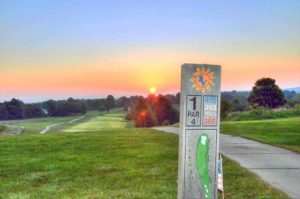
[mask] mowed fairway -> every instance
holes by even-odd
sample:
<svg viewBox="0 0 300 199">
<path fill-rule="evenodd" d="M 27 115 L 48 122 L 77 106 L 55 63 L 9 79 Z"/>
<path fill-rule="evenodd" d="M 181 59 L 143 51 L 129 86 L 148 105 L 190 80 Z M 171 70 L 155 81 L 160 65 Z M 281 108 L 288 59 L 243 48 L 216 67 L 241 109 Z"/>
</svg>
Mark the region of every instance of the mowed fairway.
<svg viewBox="0 0 300 199">
<path fill-rule="evenodd" d="M 0 198 L 11 199 L 69 198 L 76 199 L 86 198 L 95 199 L 175 199 L 177 190 L 178 141 L 178 136 L 149 129 L 125 128 L 133 126 L 123 120 L 124 113 L 109 113 L 104 115 L 94 112 L 79 123 L 69 127 L 72 131 L 66 128 L 56 133 L 48 133 L 43 135 L 35 134 L 29 134 L 8 137 L 0 136 Z M 224 165 L 224 179 L 226 194 L 230 199 L 249 198 L 273 198 L 282 199 L 287 197 L 263 182 L 258 177 L 241 168 L 237 164 L 225 158 Z"/>
<path fill-rule="evenodd" d="M 300 117 L 291 117 L 293 118 L 275 119 L 265 120 L 243 121 L 237 121 L 221 122 L 221 129 L 222 133 L 227 134 L 239 136 L 259 141 L 265 143 L 285 148 L 298 152 L 300 152 Z"/>
<path fill-rule="evenodd" d="M 132 127 L 133 125 L 125 120 L 125 113 L 119 112 L 114 112 L 110 113 L 106 113 L 105 115 L 94 114 L 94 117 L 92 117 L 84 122 L 80 122 L 72 127 L 68 127 L 63 130 L 65 132 L 72 132 L 91 131 L 95 131 L 109 129 L 121 128 Z"/>
</svg>

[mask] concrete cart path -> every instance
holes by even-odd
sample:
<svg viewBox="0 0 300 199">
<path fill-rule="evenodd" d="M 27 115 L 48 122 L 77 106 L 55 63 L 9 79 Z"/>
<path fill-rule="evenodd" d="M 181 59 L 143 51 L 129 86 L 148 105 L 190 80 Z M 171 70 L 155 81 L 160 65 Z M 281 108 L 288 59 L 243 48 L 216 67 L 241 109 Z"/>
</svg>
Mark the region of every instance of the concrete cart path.
<svg viewBox="0 0 300 199">
<path fill-rule="evenodd" d="M 242 167 L 246 168 L 259 176 L 274 187 L 288 194 L 292 198 L 296 199 L 300 199 L 300 154 L 284 149 L 270 145 L 254 141 L 239 137 L 228 135 L 220 134 L 220 152 L 229 158 L 238 162 Z M 170 133 L 177 134 L 179 133 L 179 128 L 175 127 L 155 127 L 154 129 Z"/>
</svg>

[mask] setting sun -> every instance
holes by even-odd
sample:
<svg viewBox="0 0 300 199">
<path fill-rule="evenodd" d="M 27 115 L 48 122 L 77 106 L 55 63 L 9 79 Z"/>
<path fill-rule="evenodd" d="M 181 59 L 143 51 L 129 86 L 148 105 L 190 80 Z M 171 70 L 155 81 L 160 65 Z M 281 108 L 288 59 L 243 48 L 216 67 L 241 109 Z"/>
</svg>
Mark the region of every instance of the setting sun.
<svg viewBox="0 0 300 199">
<path fill-rule="evenodd" d="M 150 89 L 150 93 L 154 94 L 156 92 L 156 88 L 155 87 L 151 87 Z"/>
</svg>

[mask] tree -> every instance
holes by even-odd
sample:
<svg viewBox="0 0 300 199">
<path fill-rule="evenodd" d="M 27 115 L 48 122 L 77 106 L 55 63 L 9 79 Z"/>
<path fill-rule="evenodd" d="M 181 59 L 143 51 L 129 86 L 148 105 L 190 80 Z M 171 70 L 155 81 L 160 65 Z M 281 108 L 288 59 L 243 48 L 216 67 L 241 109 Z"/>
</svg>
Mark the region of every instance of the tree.
<svg viewBox="0 0 300 199">
<path fill-rule="evenodd" d="M 57 106 L 56 101 L 52 100 L 47 100 L 45 104 L 46 104 L 46 108 L 49 116 L 53 116 L 55 115 L 57 110 Z"/>
<path fill-rule="evenodd" d="M 262 78 L 258 80 L 257 80 L 253 88 L 248 99 L 248 101 L 253 107 L 262 106 L 268 108 L 277 108 L 283 106 L 286 102 L 284 95 L 280 88 L 275 83 L 275 79 L 269 78 Z"/>
<path fill-rule="evenodd" d="M 171 103 L 165 96 L 161 95 L 160 94 L 157 98 L 156 102 L 154 105 L 154 110 L 157 120 L 158 124 L 162 125 L 162 124 L 166 123 L 173 124 L 173 123 L 178 121 L 179 117 L 179 115 L 177 111 L 173 108 Z"/>
<path fill-rule="evenodd" d="M 228 114 L 231 110 L 231 106 L 230 102 L 224 99 L 221 99 L 221 117 L 222 119 L 226 118 Z"/>
<path fill-rule="evenodd" d="M 41 108 L 37 105 L 33 104 L 28 104 L 30 105 L 26 105 L 24 109 L 24 117 L 27 118 L 34 118 L 41 117 L 45 116 L 45 115 Z"/>
<path fill-rule="evenodd" d="M 232 107 L 232 111 L 237 112 L 235 111 L 239 111 L 240 112 L 245 110 L 246 109 L 246 105 L 243 105 L 240 101 L 239 99 L 235 98 L 231 103 Z"/>
<path fill-rule="evenodd" d="M 148 107 L 146 101 L 143 97 L 138 97 L 136 100 L 134 107 L 129 114 L 130 114 L 130 118 L 133 118 L 135 122 L 136 127 L 144 127 L 146 126 L 145 121 L 146 117 L 148 113 Z"/>
<path fill-rule="evenodd" d="M 108 108 L 109 110 L 115 107 L 115 100 L 113 96 L 112 95 L 108 95 L 106 99 L 107 101 Z"/>
<path fill-rule="evenodd" d="M 98 111 L 102 112 L 107 110 L 107 109 L 104 104 L 102 104 L 98 107 Z"/>
<path fill-rule="evenodd" d="M 8 114 L 8 118 L 6 119 L 20 119 L 24 118 L 24 114 L 23 110 L 24 104 L 23 102 L 17 99 L 13 98 L 11 101 L 7 102 L 4 103 L 6 107 Z"/>
</svg>

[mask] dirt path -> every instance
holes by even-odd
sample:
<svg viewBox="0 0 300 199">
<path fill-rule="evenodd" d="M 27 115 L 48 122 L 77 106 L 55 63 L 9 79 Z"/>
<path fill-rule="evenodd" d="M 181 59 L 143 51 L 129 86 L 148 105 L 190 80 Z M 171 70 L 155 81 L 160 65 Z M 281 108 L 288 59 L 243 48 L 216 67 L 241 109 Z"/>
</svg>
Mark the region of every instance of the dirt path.
<svg viewBox="0 0 300 199">
<path fill-rule="evenodd" d="M 41 130 L 39 134 L 44 134 L 46 133 L 53 127 L 66 123 L 67 122 L 61 122 L 59 123 L 53 124 L 46 127 L 42 131 Z M 69 121 L 67 123 L 71 124 L 79 120 L 83 119 L 86 115 L 83 115 L 79 117 Z"/>
<path fill-rule="evenodd" d="M 300 154 L 284 149 L 270 145 L 235 136 L 220 134 L 220 152 L 231 159 L 237 161 L 242 167 L 246 168 L 259 176 L 274 187 L 288 194 L 291 198 L 298 199 L 300 198 L 300 191 L 299 187 L 300 181 Z M 179 134 L 179 128 L 171 127 L 154 127 L 153 129 L 175 134 Z"/>
</svg>

